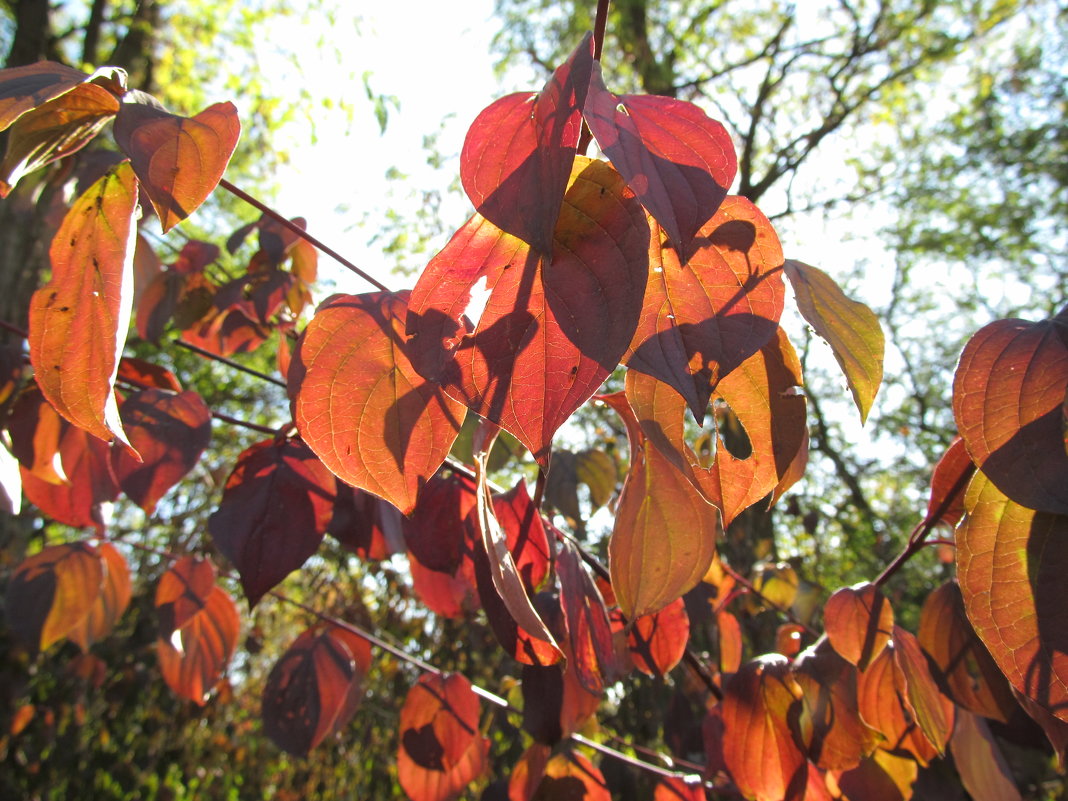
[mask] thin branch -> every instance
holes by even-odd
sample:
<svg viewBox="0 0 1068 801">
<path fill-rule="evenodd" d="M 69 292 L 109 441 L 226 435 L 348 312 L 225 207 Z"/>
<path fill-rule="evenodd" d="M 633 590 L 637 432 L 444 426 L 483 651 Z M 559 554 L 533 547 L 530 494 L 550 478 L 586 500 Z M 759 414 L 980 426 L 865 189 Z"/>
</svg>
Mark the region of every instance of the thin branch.
<svg viewBox="0 0 1068 801">
<path fill-rule="evenodd" d="M 322 251 L 378 289 L 387 292 L 391 291 L 387 286 L 364 271 L 313 236 L 260 201 L 253 197 L 225 179 L 221 179 L 219 185 L 273 220 Z"/>
<path fill-rule="evenodd" d="M 268 382 L 285 389 L 287 385 L 285 381 L 241 364 L 231 359 L 204 349 L 180 339 L 175 339 L 174 344 L 208 359 L 225 365 Z"/>
</svg>

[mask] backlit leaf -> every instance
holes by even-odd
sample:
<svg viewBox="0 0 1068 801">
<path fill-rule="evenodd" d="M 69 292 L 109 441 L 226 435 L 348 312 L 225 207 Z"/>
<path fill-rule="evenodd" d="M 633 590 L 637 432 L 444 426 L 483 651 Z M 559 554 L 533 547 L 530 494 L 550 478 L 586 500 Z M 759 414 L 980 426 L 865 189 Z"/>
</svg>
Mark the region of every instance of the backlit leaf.
<svg viewBox="0 0 1068 801">
<path fill-rule="evenodd" d="M 408 359 L 403 329 L 409 293 L 377 293 L 335 297 L 323 304 L 305 330 L 298 354 L 290 368 L 290 380 L 296 393 L 295 420 L 306 442 L 332 471 L 345 482 L 382 497 L 407 514 L 414 510 L 418 489 L 436 472 L 449 452 L 464 417 L 464 405 L 447 397 L 437 385 L 418 376 Z"/>
<path fill-rule="evenodd" d="M 369 493 L 354 489 L 339 481 L 336 487 L 337 491 L 331 519 L 327 532 L 360 558 L 369 561 L 379 561 L 404 550 L 401 513 L 394 506 Z"/>
<path fill-rule="evenodd" d="M 60 484 L 66 481 L 59 450 L 61 437 L 70 427 L 46 400 L 36 384 L 26 387 L 19 395 L 11 410 L 7 425 L 11 438 L 12 453 L 25 471 L 50 484 Z"/>
<path fill-rule="evenodd" d="M 648 265 L 645 215 L 619 176 L 607 163 L 578 158 L 554 234 L 556 250 L 551 263 L 480 216 L 473 217 L 425 268 L 411 296 L 407 330 L 413 337 L 409 354 L 415 368 L 429 380 L 439 382 L 448 394 L 516 436 L 543 466 L 547 465 L 552 435 L 616 367 L 630 341 L 640 310 Z"/>
<path fill-rule="evenodd" d="M 1068 721 L 1068 650 L 1062 647 L 1066 634 L 1064 614 L 1064 581 L 1068 568 L 1068 517 L 1028 509 L 1009 499 L 983 472 L 974 474 L 965 497 L 966 515 L 956 532 L 958 577 L 967 617 L 1011 686 L 1062 720 Z"/>
<path fill-rule="evenodd" d="M 362 668 L 358 664 L 345 639 L 337 635 L 338 628 L 330 626 L 317 626 L 303 632 L 289 647 L 272 669 L 263 691 L 262 712 L 265 733 L 282 749 L 294 755 L 306 755 L 329 735 L 338 731 L 347 724 L 355 712 L 361 691 Z"/>
<path fill-rule="evenodd" d="M 846 296 L 835 281 L 822 270 L 799 261 L 789 259 L 784 262 L 784 271 L 792 286 L 798 310 L 819 336 L 827 341 L 845 376 L 863 422 L 867 417 L 882 380 L 885 340 L 878 319 L 869 307 Z"/>
<path fill-rule="evenodd" d="M 63 483 L 49 483 L 21 467 L 23 491 L 27 499 L 42 512 L 55 521 L 78 528 L 92 526 L 102 531 L 110 516 L 110 503 L 118 497 L 119 490 L 110 465 L 111 451 L 106 443 L 65 422 L 61 423 L 58 456 L 58 464 L 64 477 Z"/>
<path fill-rule="evenodd" d="M 918 767 L 915 761 L 879 750 L 856 767 L 838 777 L 838 783 L 845 801 L 908 801 L 912 796 L 912 786 L 918 774 Z"/>
<path fill-rule="evenodd" d="M 206 606 L 209 598 L 214 591 L 216 574 L 213 564 L 208 560 L 186 555 L 173 564 L 161 577 L 157 587 L 154 601 L 159 621 L 159 633 L 161 638 L 170 638 L 174 631 L 183 627 Z"/>
<path fill-rule="evenodd" d="M 30 110 L 70 91 L 90 78 L 85 73 L 58 63 L 49 61 L 41 61 L 33 64 L 0 71 L 0 130 L 4 130 L 21 116 Z"/>
<path fill-rule="evenodd" d="M 235 650 L 240 628 L 240 621 L 236 606 L 230 596 L 216 585 L 207 596 L 204 607 L 190 618 L 168 638 L 161 638 L 156 642 L 161 673 L 168 686 L 179 696 L 202 706 L 206 703 L 208 696 L 218 683 Z"/>
<path fill-rule="evenodd" d="M 568 751 L 553 756 L 546 765 L 543 777 L 531 801 L 556 801 L 564 799 L 571 801 L 612 801 L 603 773 L 578 751 Z"/>
<path fill-rule="evenodd" d="M 894 619 L 893 611 L 888 601 L 879 589 L 870 583 L 864 582 L 851 587 L 838 589 L 827 602 L 824 612 L 824 623 L 826 632 L 832 646 L 847 661 L 863 670 L 878 656 L 889 641 L 893 631 Z"/>
<path fill-rule="evenodd" d="M 23 175 L 69 155 L 84 147 L 119 110 L 119 102 L 112 93 L 93 83 L 84 83 L 22 115 L 9 130 L 5 155 L 0 166 L 0 197 L 6 197 Z"/>
<path fill-rule="evenodd" d="M 240 135 L 240 127 L 235 106 L 229 102 L 214 104 L 191 118 L 175 115 L 153 106 L 128 102 L 122 104 L 114 125 L 114 137 L 120 148 L 130 159 L 134 169 L 160 220 L 164 233 L 195 211 L 212 192 L 222 177 Z"/>
<path fill-rule="evenodd" d="M 464 541 L 475 537 L 475 522 L 471 514 L 475 507 L 477 498 L 475 484 L 469 477 L 450 471 L 443 474 L 432 475 L 420 491 L 418 501 L 410 517 L 402 522 L 405 539 L 411 556 L 425 568 L 445 573 L 454 573 L 459 566 L 467 547 Z"/>
<path fill-rule="evenodd" d="M 654 792 L 653 801 L 706 801 L 707 798 L 703 784 L 699 776 L 687 776 L 686 778 L 676 777 L 669 778 L 665 777 L 660 778 Z"/>
<path fill-rule="evenodd" d="M 719 670 L 721 674 L 727 675 L 737 672 L 741 666 L 743 658 L 743 640 L 741 628 L 737 617 L 724 609 L 720 609 L 715 614 L 717 633 Z"/>
<path fill-rule="evenodd" d="M 930 672 L 927 660 L 915 636 L 898 626 L 894 626 L 893 633 L 894 646 L 893 654 L 899 673 L 906 682 L 905 697 L 909 705 L 911 714 L 928 740 L 942 755 L 953 729 L 953 705 L 941 694 Z"/>
<path fill-rule="evenodd" d="M 508 794 L 509 801 L 530 801 L 542 779 L 551 754 L 551 747 L 535 741 L 527 748 L 513 768 L 509 779 Z"/>
<path fill-rule="evenodd" d="M 947 687 L 953 700 L 962 707 L 985 717 L 1007 722 L 1016 707 L 1010 688 L 985 647 L 975 633 L 965 614 L 960 589 L 956 582 L 951 579 L 929 594 L 923 605 L 917 637 L 924 650 L 941 670 Z"/>
<path fill-rule="evenodd" d="M 833 650 L 825 641 L 821 644 L 806 650 L 794 661 L 793 678 L 802 691 L 801 710 L 798 718 L 799 740 L 809 760 L 819 768 L 827 770 L 848 770 L 854 767 L 875 748 L 879 735 L 860 718 L 857 701 L 857 670 Z"/>
<path fill-rule="evenodd" d="M 783 255 L 777 236 L 766 217 L 748 200 L 732 195 L 700 230 L 695 251 L 685 264 L 655 224 L 651 226 L 650 269 L 641 316 L 625 360 L 628 366 L 669 384 L 683 397 L 697 420 L 704 418 L 710 394 L 720 381 L 775 337 L 784 302 Z"/>
<path fill-rule="evenodd" d="M 617 506 L 614 526 L 609 545 L 609 564 L 612 585 L 619 605 L 625 616 L 632 619 L 659 610 L 694 587 L 706 573 L 715 552 L 715 538 L 719 529 L 717 511 L 697 490 L 688 478 L 647 439 L 638 427 L 633 413 L 621 393 L 603 398 L 627 421 L 630 441 L 631 465 Z"/>
<path fill-rule="evenodd" d="M 779 801 L 802 791 L 807 781 L 807 761 L 794 740 L 789 721 L 790 711 L 801 696 L 801 690 L 791 676 L 789 662 L 778 654 L 765 656 L 745 664 L 724 686 L 724 698 L 721 705 L 723 722 L 729 735 L 723 741 L 723 756 L 734 782 L 745 795 L 758 801 Z"/>
<path fill-rule="evenodd" d="M 211 412 L 198 393 L 189 391 L 179 393 L 155 388 L 131 393 L 122 404 L 120 414 L 129 440 L 140 456 L 140 461 L 135 460 L 124 449 L 112 452 L 115 474 L 122 491 L 150 515 L 157 502 L 197 464 L 211 437 Z"/>
<path fill-rule="evenodd" d="M 495 434 L 495 427 L 487 426 L 490 431 L 485 437 L 476 434 L 475 443 L 476 503 L 474 515 L 477 522 L 479 536 L 488 558 L 492 583 L 515 623 L 529 635 L 547 644 L 551 649 L 559 650 L 557 641 L 534 607 L 509 546 L 508 539 L 497 518 L 487 485 L 486 464 Z"/>
<path fill-rule="evenodd" d="M 690 253 L 694 238 L 723 202 L 737 170 L 737 161 L 732 141 L 724 126 L 711 119 L 696 105 L 664 96 L 648 95 L 614 95 L 604 86 L 600 64 L 595 62 L 585 117 L 600 147 L 668 236 L 684 262 Z"/>
<path fill-rule="evenodd" d="M 1021 797 L 1008 762 L 995 741 L 986 722 L 982 717 L 959 709 L 950 746 L 955 764 L 964 787 L 975 801 L 1019 801 Z"/>
<path fill-rule="evenodd" d="M 1014 319 L 997 321 L 980 329 L 965 346 L 954 378 L 953 407 L 958 428 L 973 461 L 1005 495 L 1024 507 L 1054 514 L 1068 515 L 1068 453 L 1064 448 L 1063 407 L 1068 379 L 1068 347 L 1063 330 L 1068 327 L 1068 306 L 1053 319 L 1035 323 Z"/>
<path fill-rule="evenodd" d="M 568 539 L 559 543 L 556 565 L 571 654 L 567 669 L 574 672 L 576 677 L 585 689 L 594 694 L 603 692 L 606 686 L 615 680 L 617 672 L 612 633 L 605 602 L 572 543 Z"/>
<path fill-rule="evenodd" d="M 412 801 L 441 801 L 455 796 L 485 770 L 488 741 L 479 734 L 479 703 L 468 680 L 459 674 L 424 674 L 409 691 L 401 710 L 399 727 L 398 776 L 401 785 Z"/>
<path fill-rule="evenodd" d="M 8 584 L 5 604 L 7 622 L 19 640 L 32 650 L 45 650 L 85 620 L 104 588 L 105 566 L 97 549 L 83 541 L 50 546 L 22 561 L 16 568 Z"/>
<path fill-rule="evenodd" d="M 689 637 L 690 625 L 683 598 L 678 598 L 657 612 L 636 618 L 628 634 L 628 643 L 635 667 L 652 677 L 664 676 L 680 662 L 685 652 Z"/>
<path fill-rule="evenodd" d="M 114 383 L 131 316 L 133 240 L 136 234 L 137 186 L 131 166 L 124 161 L 95 183 L 71 206 L 54 238 L 49 252 L 52 266 L 52 280 L 33 294 L 29 311 L 29 349 L 37 381 L 48 401 L 71 423 L 106 441 L 115 437 L 125 442 L 113 393 Z"/>
<path fill-rule="evenodd" d="M 589 87 L 593 49 L 592 35 L 586 35 L 564 64 L 556 69 L 540 93 L 517 93 L 501 98 L 482 111 L 469 128 L 461 155 L 460 173 L 463 186 L 479 214 L 501 229 L 521 239 L 545 256 L 553 254 L 554 232 L 582 128 L 582 112 Z"/>
<path fill-rule="evenodd" d="M 227 482 L 219 508 L 210 517 L 208 525 L 213 541 L 239 572 L 243 588 L 251 606 L 289 574 L 300 567 L 317 549 L 330 522 L 335 490 L 335 478 L 299 438 L 259 442 L 242 453 Z"/>
<path fill-rule="evenodd" d="M 143 388 L 154 388 L 168 390 L 179 393 L 183 391 L 183 387 L 175 375 L 168 369 L 141 359 L 130 357 L 124 357 L 120 360 L 117 377 L 120 380 L 139 385 Z"/>
<path fill-rule="evenodd" d="M 931 493 L 925 519 L 930 520 L 942 509 L 937 521 L 952 527 L 959 523 L 964 514 L 964 496 L 967 483 L 974 466 L 969 456 L 963 439 L 957 437 L 947 449 L 935 467 L 931 481 Z M 949 492 L 956 490 L 955 498 L 949 499 Z"/>
<path fill-rule="evenodd" d="M 100 593 L 91 607 L 87 616 L 67 633 L 68 639 L 79 645 L 83 652 L 87 652 L 92 644 L 101 640 L 111 632 L 130 603 L 132 591 L 129 569 L 125 559 L 110 542 L 102 542 L 96 547 L 105 572 Z"/>
</svg>

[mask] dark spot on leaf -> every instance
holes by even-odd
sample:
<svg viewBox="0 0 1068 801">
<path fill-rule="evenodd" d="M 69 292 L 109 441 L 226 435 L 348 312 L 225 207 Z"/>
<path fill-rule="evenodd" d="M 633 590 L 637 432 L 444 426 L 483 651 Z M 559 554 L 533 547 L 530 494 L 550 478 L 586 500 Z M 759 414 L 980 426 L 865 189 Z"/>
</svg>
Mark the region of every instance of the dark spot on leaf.
<svg viewBox="0 0 1068 801">
<path fill-rule="evenodd" d="M 443 759 L 445 753 L 442 744 L 438 741 L 431 722 L 417 729 L 411 728 L 404 731 L 402 738 L 402 745 L 414 762 L 425 769 L 441 771 L 445 770 Z"/>
</svg>

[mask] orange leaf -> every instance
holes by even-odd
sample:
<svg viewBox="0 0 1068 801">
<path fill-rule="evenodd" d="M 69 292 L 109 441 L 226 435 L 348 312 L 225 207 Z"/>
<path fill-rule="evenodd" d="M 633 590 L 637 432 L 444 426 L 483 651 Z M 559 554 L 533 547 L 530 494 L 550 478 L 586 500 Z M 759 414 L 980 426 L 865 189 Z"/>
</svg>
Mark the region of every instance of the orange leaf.
<svg viewBox="0 0 1068 801">
<path fill-rule="evenodd" d="M 880 654 L 890 639 L 894 624 L 893 610 L 882 592 L 872 584 L 865 582 L 850 587 L 837 590 L 827 602 L 824 613 L 825 629 L 831 644 L 838 653 L 849 662 L 863 670 Z"/>
<path fill-rule="evenodd" d="M 33 294 L 29 311 L 29 350 L 37 381 L 48 401 L 70 422 L 105 441 L 115 438 L 127 445 L 112 391 L 129 324 L 132 299 L 132 263 L 137 203 L 136 180 L 128 162 L 122 162 L 91 186 L 69 209 L 50 247 L 52 280 Z"/>
<path fill-rule="evenodd" d="M 1035 323 L 1019 320 L 999 320 L 984 327 L 972 337 L 962 353 L 954 379 L 953 406 L 957 426 L 973 461 L 1005 495 L 1024 507 L 1053 514 L 1068 515 L 1068 453 L 1064 447 L 1063 408 L 1068 380 L 1068 306 L 1053 319 Z"/>
<path fill-rule="evenodd" d="M 819 336 L 827 341 L 846 378 L 863 423 L 867 417 L 882 380 L 885 340 L 878 319 L 868 306 L 848 298 L 830 276 L 823 271 L 799 261 L 789 259 L 784 262 L 784 271 L 792 286 L 799 311 Z"/>
<path fill-rule="evenodd" d="M 194 212 L 212 192 L 222 177 L 240 135 L 240 125 L 234 104 L 227 102 L 213 105 L 191 118 L 171 114 L 159 108 L 138 103 L 123 103 L 114 124 L 114 136 L 120 148 L 129 158 L 160 220 L 164 233 Z"/>
<path fill-rule="evenodd" d="M 489 741 L 479 734 L 479 702 L 468 680 L 460 674 L 424 674 L 409 691 L 401 710 L 399 726 L 398 777 L 401 785 L 413 801 L 441 801 L 454 797 L 485 770 Z"/>
<path fill-rule="evenodd" d="M 551 754 L 551 747 L 535 742 L 526 749 L 514 767 L 509 780 L 508 793 L 508 801 L 529 801 L 533 798 L 543 776 Z"/>
<path fill-rule="evenodd" d="M 685 652 L 689 637 L 690 625 L 683 598 L 678 598 L 657 612 L 636 618 L 628 634 L 628 643 L 634 664 L 641 671 L 652 677 L 664 676 L 680 662 Z"/>
<path fill-rule="evenodd" d="M 715 538 L 719 529 L 717 511 L 695 487 L 683 472 L 646 438 L 621 392 L 603 399 L 621 415 L 627 425 L 632 463 L 617 506 L 615 521 L 609 545 L 609 564 L 612 585 L 618 603 L 625 616 L 632 618 L 658 611 L 696 585 L 707 571 L 715 552 Z"/>
<path fill-rule="evenodd" d="M 736 785 L 748 797 L 761 801 L 778 801 L 802 792 L 808 780 L 807 761 L 795 742 L 789 723 L 791 710 L 803 693 L 791 676 L 789 661 L 775 653 L 744 664 L 725 685 L 721 710 L 727 736 L 723 743 L 723 756 Z"/>
<path fill-rule="evenodd" d="M 967 619 L 959 586 L 951 579 L 932 592 L 925 601 L 921 612 L 918 641 L 942 672 L 946 686 L 955 702 L 974 713 L 1007 723 L 1017 706 L 1007 682 Z"/>
<path fill-rule="evenodd" d="M 0 71 L 0 130 L 4 130 L 28 111 L 70 91 L 91 77 L 80 71 L 55 62 L 41 61 L 33 64 Z"/>
<path fill-rule="evenodd" d="M 968 619 L 1011 686 L 1062 720 L 1068 721 L 1068 653 L 1060 646 L 1066 635 L 1063 592 L 1068 552 L 1068 516 L 1037 512 L 1010 500 L 985 474 L 975 473 L 965 496 L 966 515 L 956 533 L 958 577 Z"/>
<path fill-rule="evenodd" d="M 344 481 L 387 500 L 407 515 L 415 508 L 418 489 L 436 472 L 451 449 L 466 409 L 416 373 L 407 357 L 403 329 L 409 293 L 377 293 L 351 296 L 336 296 L 320 306 L 304 333 L 289 371 L 291 391 L 296 393 L 295 420 L 305 441 L 332 472 Z"/>
<path fill-rule="evenodd" d="M 648 231 L 644 213 L 619 176 L 607 163 L 578 157 L 554 234 L 554 252 L 551 260 L 538 255 L 526 244 L 476 214 L 425 268 L 410 298 L 407 330 L 412 337 L 409 355 L 419 374 L 442 385 L 446 393 L 517 437 L 543 467 L 548 465 L 551 437 L 569 416 L 586 401 L 615 368 L 626 349 L 638 320 L 648 267 Z"/>
<path fill-rule="evenodd" d="M 0 197 L 6 197 L 22 176 L 54 161 L 68 156 L 84 147 L 119 110 L 119 103 L 114 94 L 93 83 L 84 83 L 21 116 L 9 130 L 6 152 L 0 167 Z"/>
<path fill-rule="evenodd" d="M 158 614 L 160 638 L 169 638 L 174 631 L 183 627 L 204 608 L 215 587 L 216 571 L 210 560 L 192 556 L 185 556 L 177 561 L 161 576 L 156 592 L 154 602 Z"/>
<path fill-rule="evenodd" d="M 625 359 L 627 366 L 667 383 L 682 396 L 697 420 L 704 418 L 710 394 L 718 383 L 775 337 L 784 302 L 784 286 L 781 273 L 782 251 L 770 222 L 749 200 L 731 195 L 698 233 L 699 247 L 685 263 L 656 223 L 650 220 L 651 236 L 648 279 L 641 315 Z"/>
<path fill-rule="evenodd" d="M 329 735 L 338 731 L 349 722 L 356 711 L 361 694 L 360 681 L 363 669 L 358 663 L 345 638 L 337 635 L 340 629 L 330 626 L 317 626 L 303 632 L 289 647 L 272 669 L 263 692 L 262 711 L 265 732 L 275 744 L 289 753 L 300 756 L 306 755 Z"/>
<path fill-rule="evenodd" d="M 685 777 L 660 778 L 654 793 L 653 801 L 706 801 L 707 798 L 703 784 L 698 776 L 689 776 Z"/>
<path fill-rule="evenodd" d="M 7 587 L 6 604 L 8 624 L 18 638 L 32 650 L 45 650 L 85 620 L 101 593 L 104 585 L 104 564 L 97 550 L 83 541 L 47 547 L 21 562 L 16 568 Z"/>
<path fill-rule="evenodd" d="M 612 801 L 602 773 L 583 755 L 575 751 L 570 751 L 554 755 L 547 763 L 543 777 L 531 801 L 556 801 L 556 799 L 566 799 L 576 801 Z"/>
<path fill-rule="evenodd" d="M 129 569 L 126 561 L 116 548 L 109 542 L 103 542 L 97 548 L 106 572 L 100 594 L 92 605 L 87 616 L 67 633 L 67 637 L 81 648 L 83 652 L 87 652 L 92 644 L 99 641 L 112 631 L 130 603 L 132 591 Z"/>
<path fill-rule="evenodd" d="M 947 500 L 948 494 L 975 468 L 967 452 L 964 441 L 958 436 L 947 449 L 935 467 L 931 481 L 931 493 L 925 519 L 930 520 Z M 964 491 L 967 487 L 965 482 L 959 489 L 955 497 L 944 509 L 936 522 L 942 523 L 954 527 L 964 515 Z"/>
<path fill-rule="evenodd" d="M 216 585 L 207 598 L 204 607 L 166 639 L 161 638 L 156 642 L 161 673 L 165 681 L 177 695 L 202 706 L 206 703 L 209 694 L 218 683 L 235 650 L 240 628 L 240 621 L 236 606 L 228 594 Z"/>
</svg>

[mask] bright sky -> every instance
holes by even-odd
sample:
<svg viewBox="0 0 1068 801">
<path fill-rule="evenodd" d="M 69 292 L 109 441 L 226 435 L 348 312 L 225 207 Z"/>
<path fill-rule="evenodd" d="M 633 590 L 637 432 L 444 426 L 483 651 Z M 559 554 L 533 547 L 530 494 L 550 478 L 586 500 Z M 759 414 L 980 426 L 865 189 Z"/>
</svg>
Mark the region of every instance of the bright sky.
<svg viewBox="0 0 1068 801">
<path fill-rule="evenodd" d="M 353 12 L 361 16 L 358 36 L 351 20 L 341 22 L 326 36 L 344 52 L 341 71 L 332 56 L 301 60 L 310 85 L 328 88 L 329 93 L 355 102 L 355 115 L 350 128 L 339 112 L 335 122 L 317 126 L 318 142 L 309 146 L 303 130 L 288 147 L 293 162 L 279 177 L 279 210 L 290 216 L 301 215 L 308 219 L 309 231 L 393 288 L 401 288 L 405 280 L 389 277 L 390 263 L 379 248 L 366 245 L 390 203 L 412 203 L 404 196 L 410 191 L 444 190 L 459 171 L 455 159 L 446 170 L 435 171 L 428 166 L 422 138 L 441 130 L 438 146 L 444 155 L 458 155 L 467 127 L 480 110 L 503 92 L 495 76 L 489 46 L 498 24 L 492 17 L 493 0 L 464 0 L 464 14 L 457 13 L 457 4 L 420 0 L 404 3 L 353 4 Z M 370 70 L 370 85 L 375 93 L 396 96 L 401 108 L 390 108 L 388 128 L 383 136 L 364 92 L 361 75 Z M 337 273 L 322 260 L 322 277 L 337 278 L 339 291 L 361 292 L 371 288 L 342 268 Z M 459 198 L 448 210 L 460 225 L 469 207 Z M 405 182 L 387 181 L 385 172 L 393 166 L 410 177 Z M 397 211 L 413 214 L 411 206 Z"/>
</svg>

